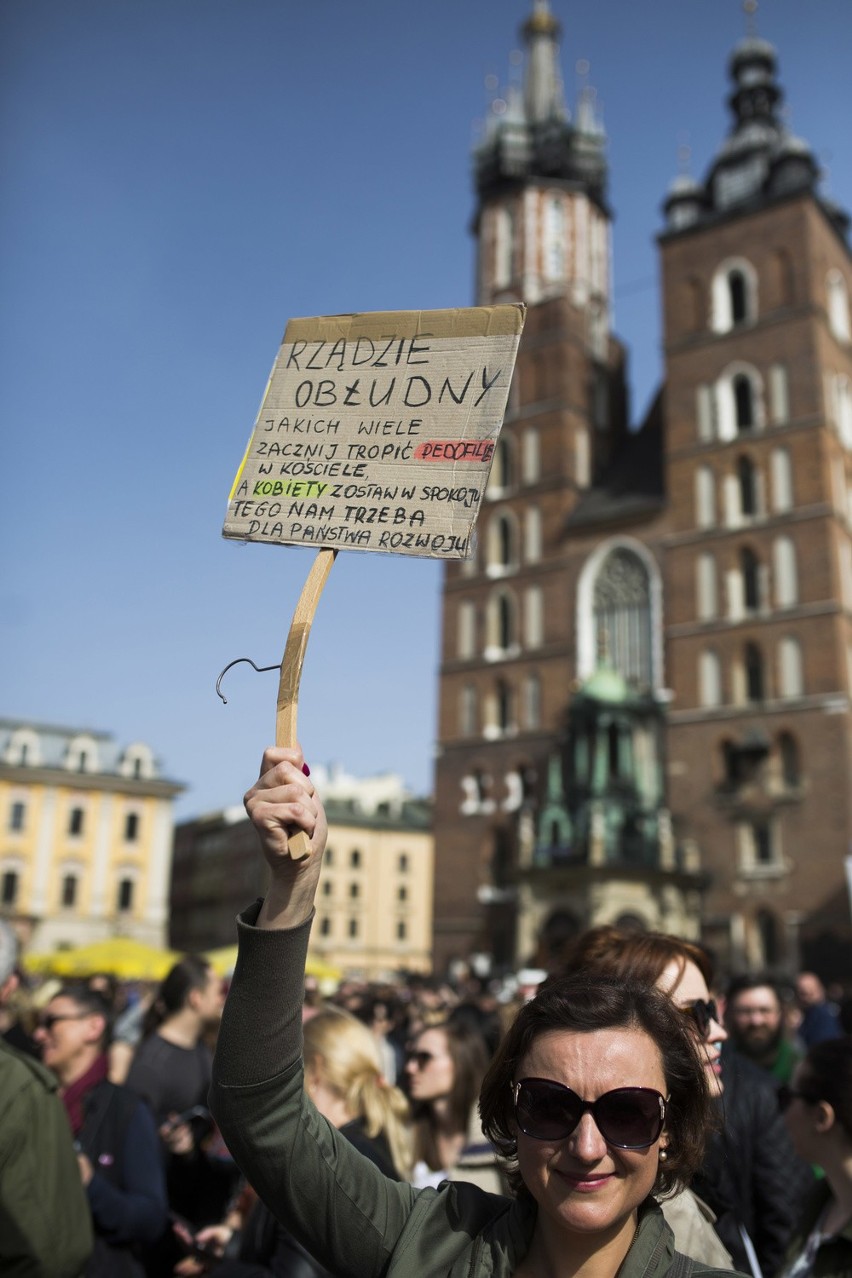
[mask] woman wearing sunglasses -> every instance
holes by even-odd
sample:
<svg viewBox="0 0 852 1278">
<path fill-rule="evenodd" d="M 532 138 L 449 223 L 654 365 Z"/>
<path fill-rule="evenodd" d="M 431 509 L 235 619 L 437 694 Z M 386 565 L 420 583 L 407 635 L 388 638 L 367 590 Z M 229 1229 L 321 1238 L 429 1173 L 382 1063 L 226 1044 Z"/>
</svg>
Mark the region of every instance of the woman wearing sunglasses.
<svg viewBox="0 0 852 1278">
<path fill-rule="evenodd" d="M 452 1018 L 422 1029 L 417 1035 L 405 1062 L 405 1081 L 412 1108 L 415 1163 L 411 1181 L 417 1186 L 438 1185 L 445 1179 L 466 1179 L 494 1193 L 506 1192 L 507 1184 L 493 1147 L 482 1133 L 477 1107 L 481 1084 L 489 1063 L 489 1052 L 483 1035 L 473 1026 L 462 1020 Z"/>
<path fill-rule="evenodd" d="M 519 1190 L 515 1199 L 492 1194 L 462 1180 L 422 1189 L 386 1178 L 323 1119 L 303 1090 L 301 1005 L 305 958 L 327 830 L 323 810 L 297 751 L 274 747 L 265 753 L 259 780 L 245 798 L 271 872 L 268 893 L 238 920 L 240 952 L 217 1046 L 211 1104 L 229 1148 L 260 1195 L 328 1269 L 355 1278 L 615 1278 L 678 1278 L 687 1272 L 715 1272 L 679 1259 L 654 1195 L 686 1181 L 701 1161 L 710 1103 L 707 1074 L 697 1054 L 695 1037 L 667 997 L 634 983 L 581 977 L 555 983 L 522 1009 L 487 1073 L 482 1096 L 483 1129 L 504 1150 Z M 289 857 L 288 829 L 303 828 L 311 839 L 311 856 L 298 862 Z"/>
<path fill-rule="evenodd" d="M 569 955 L 565 970 L 603 973 L 657 988 L 670 998 L 694 1033 L 711 1095 L 715 1098 L 715 1119 L 704 1160 L 694 1180 L 695 1193 L 678 1194 L 663 1205 L 668 1219 L 674 1229 L 678 1247 L 694 1257 L 719 1263 L 714 1234 L 721 1239 L 736 1268 L 759 1278 L 771 1278 L 781 1263 L 799 1207 L 812 1179 L 808 1167 L 796 1157 L 777 1111 L 773 1083 L 737 1053 L 721 1055 L 727 1036 L 711 993 L 715 976 L 710 958 L 699 946 L 670 934 L 628 932 L 608 925 L 589 930 L 578 939 Z M 712 1231 L 699 1215 L 707 1203 L 716 1219 Z"/>
<path fill-rule="evenodd" d="M 814 1189 L 788 1253 L 780 1278 L 833 1278 L 852 1273 L 852 1036 L 815 1044 L 797 1068 L 790 1087 L 779 1088 L 779 1104 L 798 1155 L 823 1169 L 824 1178 Z"/>
</svg>

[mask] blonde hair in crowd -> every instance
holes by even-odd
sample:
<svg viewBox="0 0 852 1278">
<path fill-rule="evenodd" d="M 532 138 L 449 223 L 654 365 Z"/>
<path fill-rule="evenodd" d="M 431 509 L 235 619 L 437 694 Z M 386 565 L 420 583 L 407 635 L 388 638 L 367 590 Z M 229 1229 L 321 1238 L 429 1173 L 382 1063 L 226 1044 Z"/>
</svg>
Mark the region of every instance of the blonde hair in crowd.
<svg viewBox="0 0 852 1278">
<path fill-rule="evenodd" d="M 365 1025 L 343 1009 L 326 1007 L 304 1023 L 304 1062 L 319 1071 L 326 1085 L 342 1099 L 351 1113 L 363 1120 L 367 1134 L 372 1140 L 382 1133 L 387 1141 L 394 1166 L 401 1179 L 410 1180 L 413 1162 L 409 1103 L 400 1089 L 387 1083 L 382 1073 L 378 1046 L 372 1033 Z"/>
</svg>

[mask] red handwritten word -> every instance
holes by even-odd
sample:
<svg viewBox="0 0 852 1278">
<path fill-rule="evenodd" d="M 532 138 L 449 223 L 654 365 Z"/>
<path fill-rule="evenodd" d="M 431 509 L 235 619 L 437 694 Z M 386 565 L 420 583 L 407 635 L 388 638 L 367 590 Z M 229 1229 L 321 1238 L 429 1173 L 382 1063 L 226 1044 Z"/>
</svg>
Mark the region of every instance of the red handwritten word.
<svg viewBox="0 0 852 1278">
<path fill-rule="evenodd" d="M 432 461 L 445 461 L 486 463 L 490 461 L 494 452 L 494 440 L 434 440 L 419 444 L 414 453 L 415 460 Z"/>
</svg>

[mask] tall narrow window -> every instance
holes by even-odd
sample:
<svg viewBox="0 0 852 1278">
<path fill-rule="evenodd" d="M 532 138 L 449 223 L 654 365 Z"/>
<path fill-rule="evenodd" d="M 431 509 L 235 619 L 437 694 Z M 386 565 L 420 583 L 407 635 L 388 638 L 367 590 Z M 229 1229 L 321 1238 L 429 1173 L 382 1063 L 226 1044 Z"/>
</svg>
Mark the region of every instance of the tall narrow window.
<svg viewBox="0 0 852 1278">
<path fill-rule="evenodd" d="M 511 687 L 506 680 L 497 680 L 495 697 L 497 716 L 497 725 L 501 733 L 507 732 L 513 728 L 513 696 Z"/>
<path fill-rule="evenodd" d="M 800 759 L 797 741 L 790 732 L 781 732 L 778 741 L 782 781 L 786 789 L 798 788 L 801 778 Z"/>
<path fill-rule="evenodd" d="M 770 464 L 773 510 L 777 513 L 784 513 L 793 508 L 793 482 L 790 455 L 786 448 L 776 448 L 772 450 Z"/>
<path fill-rule="evenodd" d="M 639 557 L 627 548 L 616 548 L 607 555 L 598 572 L 594 586 L 594 631 L 612 666 L 629 681 L 642 688 L 652 687 L 651 617 L 650 612 L 650 583 L 647 569 Z"/>
<path fill-rule="evenodd" d="M 512 455 L 511 446 L 505 435 L 501 435 L 497 442 L 488 482 L 487 491 L 489 495 L 494 496 L 506 491 L 511 487 L 513 481 L 512 468 Z"/>
<path fill-rule="evenodd" d="M 844 278 L 839 270 L 834 269 L 829 272 L 827 278 L 827 308 L 830 328 L 835 337 L 842 341 L 848 341 L 850 337 L 850 324 L 848 292 Z"/>
<path fill-rule="evenodd" d="M 773 364 L 769 371 L 769 391 L 772 420 L 775 425 L 785 425 L 789 420 L 789 396 L 787 370 L 783 364 Z"/>
<path fill-rule="evenodd" d="M 11 832 L 21 832 L 25 829 L 26 819 L 26 806 L 24 802 L 20 801 L 14 801 L 11 805 L 9 813 L 9 823 L 8 827 Z"/>
<path fill-rule="evenodd" d="M 775 586 L 775 601 L 778 608 L 794 607 L 798 601 L 798 588 L 796 554 L 794 542 L 788 537 L 780 537 L 775 540 L 773 547 Z"/>
<path fill-rule="evenodd" d="M 539 435 L 537 429 L 529 428 L 524 433 L 522 443 L 522 456 L 523 478 L 525 483 L 530 484 L 536 483 L 540 477 L 540 456 Z"/>
<path fill-rule="evenodd" d="M 544 615 L 542 587 L 532 586 L 526 590 L 524 600 L 524 630 L 525 646 L 529 649 L 534 649 L 540 647 L 543 641 L 543 623 Z"/>
<path fill-rule="evenodd" d="M 548 199 L 546 209 L 546 229 L 547 245 L 546 264 L 547 276 L 552 281 L 563 280 L 565 273 L 565 208 L 561 197 L 555 196 Z"/>
<path fill-rule="evenodd" d="M 740 456 L 737 460 L 737 477 L 740 513 L 745 518 L 754 517 L 758 512 L 757 482 L 756 469 L 751 459 L 745 456 Z"/>
<path fill-rule="evenodd" d="M 762 655 L 757 645 L 753 643 L 747 643 L 744 648 L 744 663 L 746 699 L 750 703 L 754 704 L 762 702 L 765 696 L 765 687 L 763 661 Z"/>
<path fill-rule="evenodd" d="M 139 834 L 139 815 L 134 812 L 126 813 L 124 837 L 126 842 L 134 842 L 138 840 Z"/>
<path fill-rule="evenodd" d="M 459 727 L 462 736 L 475 736 L 478 730 L 478 703 L 476 687 L 467 683 L 460 691 Z"/>
<path fill-rule="evenodd" d="M 700 654 L 699 663 L 699 700 L 702 707 L 709 708 L 718 706 L 722 703 L 721 686 L 721 670 L 718 655 L 710 650 L 705 650 Z"/>
<path fill-rule="evenodd" d="M 495 264 L 494 283 L 497 288 L 506 288 L 512 283 L 514 271 L 515 220 L 511 210 L 503 206 L 495 212 Z"/>
<path fill-rule="evenodd" d="M 525 558 L 528 563 L 535 563 L 541 559 L 542 549 L 542 526 L 541 513 L 538 507 L 532 505 L 526 509 L 524 528 Z"/>
<path fill-rule="evenodd" d="M 578 427 L 575 436 L 575 479 L 578 487 L 586 487 L 590 484 L 591 474 L 589 432 L 585 427 Z"/>
<path fill-rule="evenodd" d="M 716 507 L 715 480 L 712 470 L 708 467 L 703 466 L 696 469 L 695 477 L 696 523 L 699 528 L 709 528 L 714 526 L 716 522 Z"/>
<path fill-rule="evenodd" d="M 796 698 L 802 696 L 804 691 L 803 687 L 802 658 L 801 647 L 797 639 L 791 636 L 786 636 L 780 640 L 778 655 L 779 667 L 779 687 L 781 696 L 785 698 Z"/>
<path fill-rule="evenodd" d="M 78 836 L 82 835 L 84 828 L 84 810 L 80 807 L 74 807 L 69 811 L 68 830 L 68 834 L 72 836 Z"/>
<path fill-rule="evenodd" d="M 78 880 L 75 874 L 66 874 L 63 878 L 62 883 L 61 902 L 63 908 L 70 909 L 76 905 Z"/>
<path fill-rule="evenodd" d="M 697 559 L 697 612 L 699 620 L 704 621 L 715 619 L 718 613 L 718 600 L 716 562 L 714 555 L 710 553 L 703 553 Z"/>
<path fill-rule="evenodd" d="M 742 547 L 739 553 L 740 569 L 742 580 L 742 597 L 745 610 L 752 613 L 758 611 L 760 604 L 760 565 L 757 556 L 750 547 Z"/>
<path fill-rule="evenodd" d="M 123 913 L 129 912 L 133 909 L 134 886 L 134 881 L 129 878 L 124 878 L 120 880 L 118 887 L 116 907 L 118 912 Z"/>
<path fill-rule="evenodd" d="M 457 654 L 460 659 L 470 659 L 475 653 L 475 625 L 476 619 L 475 604 L 469 600 L 462 600 L 459 605 L 457 617 L 458 624 L 457 647 Z"/>
<path fill-rule="evenodd" d="M 714 387 L 703 383 L 696 388 L 696 410 L 698 434 L 699 440 L 703 442 L 711 442 L 716 434 Z"/>
<path fill-rule="evenodd" d="M 524 684 L 524 723 L 526 728 L 530 730 L 536 729 L 540 726 L 541 716 L 541 682 L 539 676 L 535 674 L 531 674 L 526 677 Z"/>
<path fill-rule="evenodd" d="M 728 276 L 729 300 L 732 325 L 742 324 L 748 317 L 747 296 L 747 287 L 745 277 L 741 270 L 732 270 Z"/>
<path fill-rule="evenodd" d="M 750 379 L 744 374 L 739 374 L 734 378 L 732 386 L 734 398 L 736 429 L 740 432 L 751 429 L 755 424 L 755 417 L 752 385 Z"/>
<path fill-rule="evenodd" d="M 8 870 L 3 873 L 0 883 L 0 904 L 7 906 L 14 906 L 17 900 L 19 885 L 19 877 L 17 872 L 13 870 Z"/>
</svg>

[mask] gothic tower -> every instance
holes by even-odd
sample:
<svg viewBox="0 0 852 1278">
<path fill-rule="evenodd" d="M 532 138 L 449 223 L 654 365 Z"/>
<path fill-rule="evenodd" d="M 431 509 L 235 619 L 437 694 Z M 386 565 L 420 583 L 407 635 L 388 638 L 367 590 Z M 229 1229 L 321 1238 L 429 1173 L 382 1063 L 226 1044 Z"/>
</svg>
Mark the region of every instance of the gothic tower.
<svg viewBox="0 0 852 1278">
<path fill-rule="evenodd" d="M 672 530 L 666 540 L 666 641 L 672 700 L 669 733 L 672 802 L 700 847 L 712 884 L 706 903 L 704 935 L 734 965 L 830 965 L 831 936 L 849 917 L 841 867 L 852 837 L 852 537 L 852 348 L 849 311 L 852 271 L 845 214 L 819 193 L 817 165 L 809 148 L 783 123 L 775 49 L 752 34 L 736 46 L 730 61 L 732 127 L 702 182 L 679 177 L 665 202 L 666 228 L 660 238 L 665 332 L 667 449 L 666 472 Z"/>
<path fill-rule="evenodd" d="M 572 846 L 544 849 L 536 829 L 555 769 L 580 803 L 571 775 L 570 709 L 581 685 L 596 673 L 602 635 L 616 672 L 627 683 L 618 721 L 625 740 L 657 740 L 638 724 L 662 689 L 661 571 L 657 544 L 637 540 L 635 529 L 652 530 L 661 510 L 658 438 L 653 424 L 641 438 L 628 435 L 623 349 L 610 330 L 610 214 L 606 200 L 605 138 L 587 87 L 572 118 L 563 98 L 558 55 L 559 25 L 544 0 L 538 0 L 522 31 L 527 47 L 524 84 L 495 101 L 475 157 L 478 302 L 523 300 L 529 309 L 507 412 L 479 521 L 478 547 L 470 561 L 445 566 L 435 825 L 436 847 L 435 966 L 482 949 L 503 965 L 531 953 L 542 930 L 555 933 L 620 907 L 607 885 L 624 870 L 621 834 L 605 844 L 578 835 L 583 819 L 571 812 Z M 685 900 L 666 895 L 673 864 L 649 887 L 640 885 L 648 860 L 627 872 L 647 923 L 684 924 Z M 666 814 L 642 808 L 625 810 L 625 823 L 651 820 L 666 841 Z M 591 714 L 602 726 L 612 721 L 612 706 Z M 602 790 L 585 813 L 589 820 L 605 797 Z M 657 832 L 650 862 L 660 861 Z"/>
</svg>

